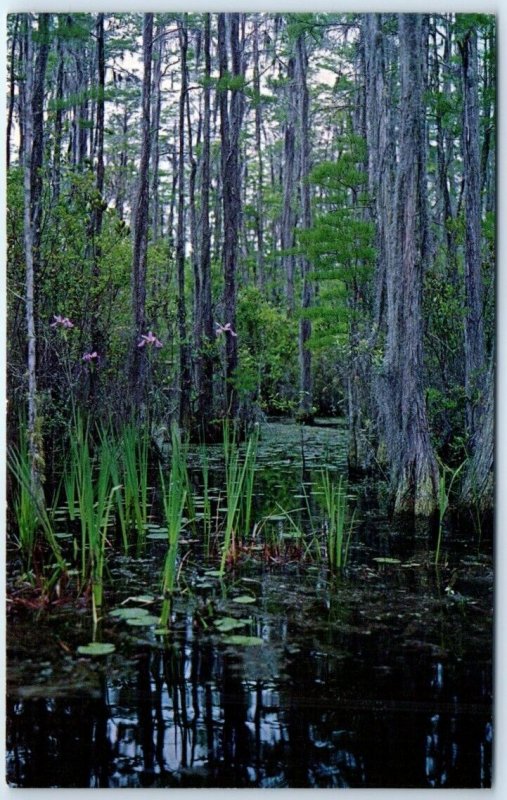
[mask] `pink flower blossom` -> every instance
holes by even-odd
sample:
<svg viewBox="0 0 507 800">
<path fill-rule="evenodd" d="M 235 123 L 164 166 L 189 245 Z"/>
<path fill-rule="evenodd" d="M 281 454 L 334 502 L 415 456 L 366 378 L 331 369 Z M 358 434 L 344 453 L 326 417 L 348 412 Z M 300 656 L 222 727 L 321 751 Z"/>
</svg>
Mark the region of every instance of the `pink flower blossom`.
<svg viewBox="0 0 507 800">
<path fill-rule="evenodd" d="M 217 326 L 216 331 L 216 335 L 219 335 L 223 333 L 230 333 L 233 337 L 237 337 L 237 333 L 232 329 L 232 326 L 230 322 L 226 323 L 224 324 L 226 325 L 221 325 L 220 323 L 216 323 Z"/>
<path fill-rule="evenodd" d="M 139 347 L 143 347 L 146 345 L 153 345 L 157 348 L 161 348 L 163 345 L 161 341 L 155 336 L 151 330 L 150 330 L 147 335 L 141 334 L 141 340 L 137 346 Z"/>
<path fill-rule="evenodd" d="M 68 317 L 64 317 L 60 315 L 54 315 L 54 322 L 50 324 L 50 327 L 56 327 L 60 326 L 65 329 L 69 329 L 74 327 L 74 325 Z"/>
<path fill-rule="evenodd" d="M 94 360 L 98 359 L 98 353 L 95 351 L 89 353 L 85 353 L 82 358 L 82 361 L 90 363 Z"/>
</svg>

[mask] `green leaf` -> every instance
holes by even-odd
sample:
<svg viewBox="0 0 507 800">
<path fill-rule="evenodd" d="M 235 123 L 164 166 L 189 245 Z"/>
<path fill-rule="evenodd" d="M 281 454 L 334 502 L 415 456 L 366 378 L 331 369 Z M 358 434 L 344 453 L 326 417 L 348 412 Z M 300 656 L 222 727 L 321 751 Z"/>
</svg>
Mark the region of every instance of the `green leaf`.
<svg viewBox="0 0 507 800">
<path fill-rule="evenodd" d="M 147 616 L 149 612 L 145 608 L 135 607 L 130 607 L 126 608 L 118 608 L 110 612 L 109 616 L 120 619 L 132 619 Z"/>
<path fill-rule="evenodd" d="M 234 603 L 243 604 L 249 604 L 254 603 L 256 602 L 256 598 L 249 595 L 241 595 L 234 598 L 233 597 L 233 601 Z"/>
<path fill-rule="evenodd" d="M 114 652 L 116 648 L 114 644 L 110 643 L 101 643 L 95 642 L 80 646 L 77 648 L 77 652 L 83 655 L 96 656 L 101 656 L 110 654 Z"/>
<path fill-rule="evenodd" d="M 147 616 L 136 617 L 127 619 L 127 624 L 138 627 L 147 626 L 158 625 L 160 621 L 159 617 L 152 615 L 145 615 Z"/>
<path fill-rule="evenodd" d="M 373 559 L 374 561 L 380 564 L 399 564 L 401 563 L 400 559 L 387 557 L 377 557 Z"/>
<path fill-rule="evenodd" d="M 241 628 L 246 626 L 252 620 L 243 620 L 230 617 L 224 617 L 214 621 L 214 625 L 218 628 L 220 632 L 228 632 L 237 628 Z"/>
</svg>

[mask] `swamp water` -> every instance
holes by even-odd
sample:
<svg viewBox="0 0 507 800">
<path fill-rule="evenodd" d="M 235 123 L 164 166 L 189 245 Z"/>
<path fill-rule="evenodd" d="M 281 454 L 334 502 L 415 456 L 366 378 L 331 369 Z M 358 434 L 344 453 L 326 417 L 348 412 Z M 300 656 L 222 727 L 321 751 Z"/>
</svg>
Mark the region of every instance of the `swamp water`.
<svg viewBox="0 0 507 800">
<path fill-rule="evenodd" d="M 492 782 L 492 539 L 471 529 L 446 531 L 441 568 L 433 567 L 436 533 L 392 523 L 381 513 L 375 487 L 367 482 L 348 486 L 356 512 L 347 568 L 333 577 L 315 545 L 324 515 L 318 496 L 323 468 L 338 476 L 345 473 L 346 433 L 340 426 L 322 426 L 302 431 L 292 424 L 263 425 L 257 461 L 253 521 L 263 521 L 221 581 L 195 529 L 187 527 L 181 546 L 180 590 L 175 600 L 170 636 L 160 636 L 152 626 L 108 614 L 112 609 L 136 607 L 158 616 L 160 579 L 165 549 L 155 526 L 141 558 L 118 557 L 111 567 L 106 607 L 97 636 L 115 645 L 115 652 L 97 659 L 78 654 L 78 647 L 92 640 L 91 609 L 70 604 L 38 612 L 13 602 L 8 609 L 7 780 L 16 787 L 455 787 L 488 787 Z M 219 452 L 209 448 L 210 485 L 220 485 Z"/>
</svg>

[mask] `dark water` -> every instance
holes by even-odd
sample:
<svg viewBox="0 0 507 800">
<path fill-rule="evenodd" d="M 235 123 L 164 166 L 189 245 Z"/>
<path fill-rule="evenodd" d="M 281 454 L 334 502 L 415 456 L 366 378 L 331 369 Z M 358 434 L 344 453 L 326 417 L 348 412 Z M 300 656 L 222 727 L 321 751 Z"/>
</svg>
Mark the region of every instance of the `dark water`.
<svg viewBox="0 0 507 800">
<path fill-rule="evenodd" d="M 225 583 L 206 573 L 209 564 L 188 545 L 189 553 L 170 638 L 105 617 L 97 634 L 117 646 L 114 654 L 98 660 L 78 656 L 76 647 L 91 640 L 90 610 L 65 607 L 38 613 L 16 606 L 8 614 L 7 776 L 11 787 L 441 787 L 490 787 L 492 763 L 492 562 L 486 532 L 448 531 L 443 566 L 437 572 L 431 565 L 435 532 L 390 525 L 382 515 L 371 485 L 355 486 L 360 521 L 354 534 L 349 568 L 339 577 L 330 575 L 325 564 L 311 557 L 302 564 L 285 520 L 275 520 L 281 545 L 262 555 L 255 550 L 243 556 Z M 344 453 L 343 432 L 328 428 L 308 434 L 303 475 L 296 428 L 270 427 L 261 449 L 256 516 L 276 512 L 277 505 L 299 509 L 302 478 L 316 485 L 321 464 L 343 469 L 342 455 L 332 460 L 329 453 Z M 161 563 L 160 542 L 154 542 L 140 560 L 121 559 L 111 572 L 113 586 L 128 579 L 113 599 L 117 602 L 145 592 L 157 594 Z M 216 629 L 214 619 L 247 620 L 231 633 L 260 637 L 262 645 L 236 645 Z M 319 514 L 318 494 L 311 514 L 315 525 Z M 247 594 L 255 601 L 245 605 L 234 600 Z M 379 556 L 400 559 L 392 564 L 375 561 Z"/>
</svg>

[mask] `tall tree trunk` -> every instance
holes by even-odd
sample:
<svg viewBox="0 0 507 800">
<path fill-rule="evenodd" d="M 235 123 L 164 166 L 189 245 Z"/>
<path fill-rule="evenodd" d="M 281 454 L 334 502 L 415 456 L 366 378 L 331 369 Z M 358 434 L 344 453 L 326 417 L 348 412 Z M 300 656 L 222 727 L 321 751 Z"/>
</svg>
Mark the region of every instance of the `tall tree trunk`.
<svg viewBox="0 0 507 800">
<path fill-rule="evenodd" d="M 11 44 L 9 71 L 9 96 L 8 111 L 6 131 L 6 168 L 9 169 L 11 156 L 11 140 L 15 101 L 15 73 L 16 51 L 19 36 L 18 33 L 19 29 L 20 15 L 16 13 L 15 18 Z"/>
<path fill-rule="evenodd" d="M 262 128 L 262 110 L 259 63 L 259 14 L 254 14 L 253 53 L 254 62 L 253 69 L 253 84 L 255 95 L 255 140 L 258 162 L 258 171 L 256 197 L 256 242 L 257 248 L 256 252 L 257 282 L 259 287 L 262 291 L 265 285 L 264 262 L 264 210 L 263 195 L 264 173 L 261 132 Z"/>
<path fill-rule="evenodd" d="M 151 136 L 150 126 L 152 49 L 153 45 L 153 13 L 146 13 L 143 18 L 143 61 L 142 108 L 142 134 L 137 196 L 135 206 L 132 275 L 132 305 L 134 328 L 133 352 L 131 360 L 130 379 L 133 406 L 143 411 L 144 394 L 147 368 L 147 358 L 146 347 L 138 348 L 140 334 L 146 333 L 145 329 L 146 275 L 147 263 L 149 191 L 149 171 Z"/>
<path fill-rule="evenodd" d="M 403 110 L 400 119 L 399 152 L 394 203 L 395 213 L 393 228 L 393 260 L 388 262 L 387 289 L 387 338 L 384 362 L 384 402 L 388 453 L 395 500 L 395 512 L 427 516 L 435 510 L 437 501 L 438 471 L 430 440 L 422 382 L 423 363 L 421 306 L 422 295 L 424 238 L 422 206 L 426 201 L 422 179 L 425 168 L 422 118 L 424 114 L 423 103 L 423 83 L 422 16 L 417 14 L 400 14 L 399 19 L 400 57 L 400 105 Z"/>
<path fill-rule="evenodd" d="M 309 96 L 307 82 L 307 56 L 304 32 L 297 38 L 295 57 L 295 84 L 297 89 L 299 126 L 298 131 L 298 147 L 300 163 L 300 181 L 299 185 L 301 202 L 300 228 L 307 231 L 311 226 L 310 186 L 309 182 L 310 164 Z M 300 395 L 298 417 L 301 421 L 310 422 L 313 418 L 313 392 L 312 359 L 309 343 L 311 335 L 311 322 L 307 314 L 313 302 L 313 289 L 310 277 L 311 266 L 309 261 L 305 256 L 301 256 L 300 261 L 302 282 L 301 315 L 299 326 Z"/>
<path fill-rule="evenodd" d="M 481 254 L 481 217 L 480 138 L 477 49 L 477 33 L 475 29 L 470 29 L 459 43 L 461 58 L 463 89 L 463 160 L 465 227 L 465 367 L 466 419 L 472 451 L 476 447 L 478 433 L 481 427 L 481 418 L 484 408 L 483 390 L 484 384 L 485 351 L 482 300 Z"/>
<path fill-rule="evenodd" d="M 185 113 L 187 90 L 187 61 L 188 39 L 186 20 L 182 23 L 178 22 L 181 59 L 181 82 L 179 106 L 178 197 L 176 247 L 176 255 L 178 290 L 178 321 L 180 364 L 179 424 L 183 429 L 188 430 L 191 416 L 190 402 L 191 398 L 191 382 L 190 347 L 187 335 L 185 288 L 185 118 Z"/>
<path fill-rule="evenodd" d="M 201 236 L 200 253 L 200 290 L 198 314 L 201 320 L 202 337 L 197 351 L 198 369 L 197 393 L 198 397 L 198 417 L 204 439 L 209 431 L 211 421 L 214 415 L 213 402 L 213 365 L 212 346 L 215 340 L 215 333 L 212 312 L 211 273 L 211 235 L 209 209 L 211 172 L 210 167 L 211 150 L 210 129 L 211 28 L 211 19 L 208 12 L 205 16 L 204 35 L 205 81 L 204 90 L 202 163 L 201 176 L 201 206 L 200 229 Z"/>
<path fill-rule="evenodd" d="M 492 355 L 485 383 L 485 390 L 484 411 L 481 417 L 476 445 L 462 487 L 460 501 L 461 505 L 468 507 L 476 505 L 481 512 L 492 511 L 494 506 L 494 442 L 495 422 L 494 357 Z"/>
<path fill-rule="evenodd" d="M 61 168 L 62 143 L 63 133 L 63 92 L 64 70 L 64 61 L 65 51 L 61 35 L 59 34 L 57 44 L 57 54 L 58 64 L 56 94 L 56 104 L 54 132 L 53 158 L 51 179 L 52 189 L 52 198 L 54 207 L 58 204 L 60 196 Z M 59 25 L 58 32 L 63 34 L 65 23 L 64 19 L 59 18 Z"/>
<path fill-rule="evenodd" d="M 25 305 L 27 336 L 27 369 L 28 389 L 27 398 L 28 414 L 27 427 L 30 467 L 31 491 L 36 503 L 40 502 L 43 476 L 43 460 L 37 422 L 38 410 L 37 387 L 37 355 L 35 293 L 35 285 L 39 262 L 41 203 L 42 132 L 43 90 L 49 44 L 47 15 L 39 15 L 38 26 L 39 45 L 36 59 L 34 65 L 34 56 L 32 22 L 32 15 L 28 13 L 25 17 L 25 73 L 23 117 L 24 127 L 23 177 L 24 199 L 24 241 L 26 272 L 25 295 Z"/>
<path fill-rule="evenodd" d="M 97 80 L 98 86 L 96 120 L 95 148 L 96 166 L 96 197 L 88 228 L 88 235 L 87 254 L 91 259 L 91 284 L 93 293 L 97 293 L 100 277 L 100 265 L 102 254 L 99 240 L 101 235 L 105 205 L 103 200 L 105 171 L 104 156 L 105 83 L 104 17 L 104 13 L 98 13 L 95 29 L 97 56 Z M 91 309 L 90 342 L 92 350 L 97 350 L 104 356 L 104 341 L 102 328 L 100 322 L 101 313 L 98 302 L 91 302 Z M 89 402 L 93 403 L 98 390 L 99 372 L 95 369 L 90 373 L 89 396 Z"/>
<path fill-rule="evenodd" d="M 295 295 L 294 291 L 295 271 L 295 254 L 289 251 L 294 250 L 296 217 L 295 208 L 295 186 L 297 178 L 297 167 L 295 153 L 295 146 L 297 117 L 295 75 L 295 60 L 292 54 L 288 60 L 287 73 L 288 82 L 287 91 L 287 104 L 284 139 L 283 192 L 283 202 L 281 228 L 282 267 L 285 273 L 287 306 L 288 312 L 293 315 L 295 308 Z"/>
<path fill-rule="evenodd" d="M 161 84 L 161 70 L 163 46 L 163 38 L 164 26 L 160 22 L 157 26 L 156 38 L 157 42 L 153 70 L 152 107 L 152 125 L 151 172 L 151 201 L 152 205 L 151 210 L 152 217 L 151 222 L 153 243 L 158 241 L 160 229 L 160 209 L 159 190 L 160 130 L 161 108 L 162 103 Z"/>
<path fill-rule="evenodd" d="M 235 331 L 236 323 L 236 302 L 237 294 L 236 277 L 241 210 L 241 175 L 239 157 L 239 138 L 243 114 L 243 88 L 236 85 L 231 88 L 223 85 L 228 83 L 230 77 L 237 80 L 242 77 L 242 64 L 239 35 L 239 14 L 218 14 L 218 39 L 219 73 L 222 85 L 219 91 L 221 146 L 221 174 L 222 178 L 224 243 L 223 250 L 224 284 L 224 323 L 230 325 Z M 225 366 L 226 401 L 226 415 L 235 418 L 238 410 L 238 399 L 235 383 L 238 360 L 236 336 L 224 332 L 226 353 Z M 229 46 L 231 68 L 229 71 Z"/>
</svg>

